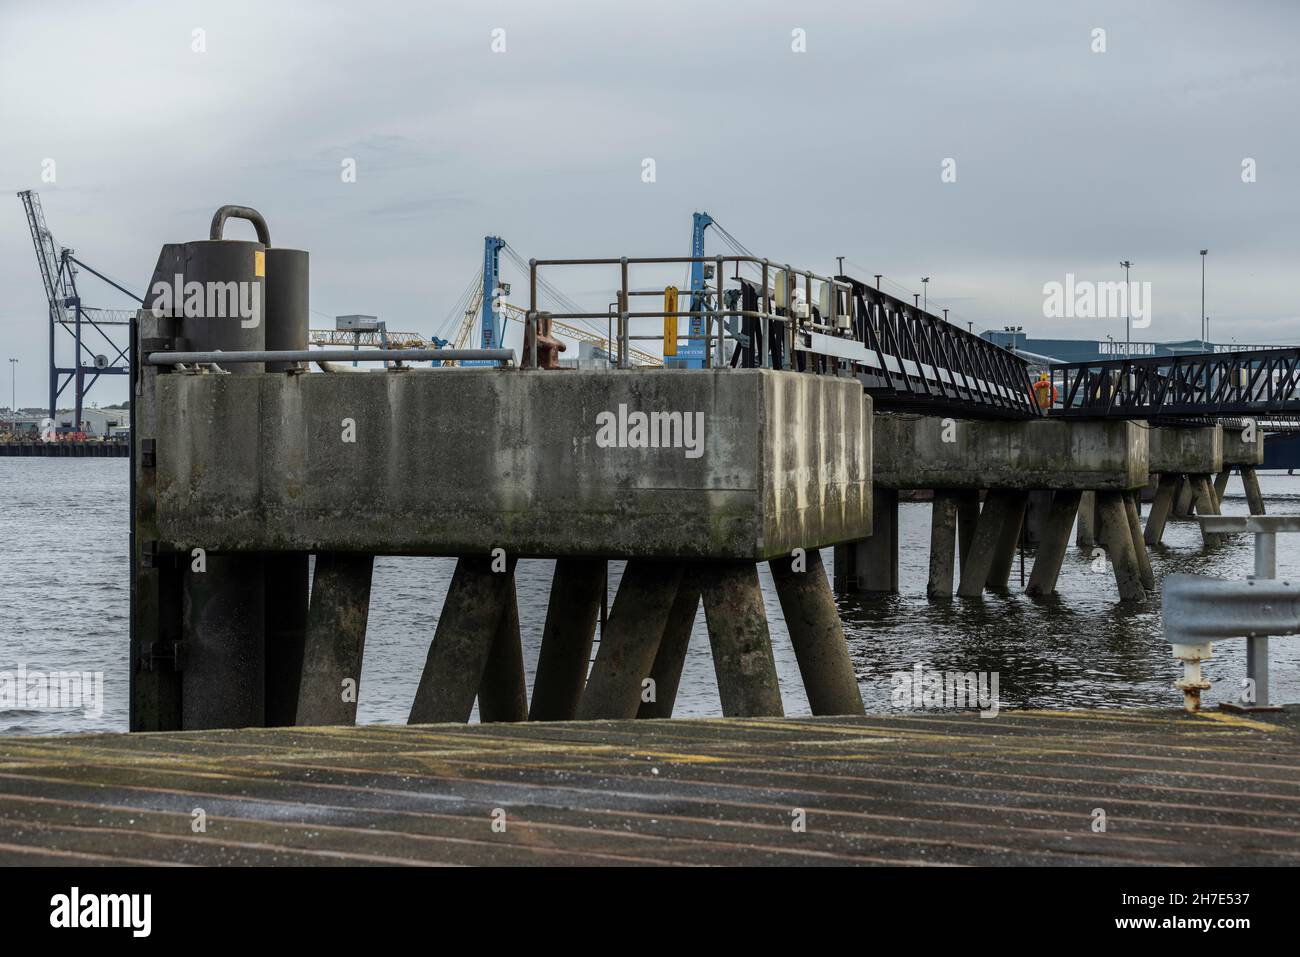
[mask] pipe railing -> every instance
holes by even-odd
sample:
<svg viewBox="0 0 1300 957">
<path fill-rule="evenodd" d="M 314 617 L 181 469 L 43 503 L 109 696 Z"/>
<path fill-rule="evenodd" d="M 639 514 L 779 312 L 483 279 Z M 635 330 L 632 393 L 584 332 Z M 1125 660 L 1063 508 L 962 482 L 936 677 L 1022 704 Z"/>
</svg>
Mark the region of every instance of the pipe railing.
<svg viewBox="0 0 1300 957">
<path fill-rule="evenodd" d="M 665 335 L 632 334 L 631 327 L 633 320 L 700 319 L 702 328 L 700 333 L 677 333 L 674 341 L 705 342 L 705 366 L 721 366 L 727 361 L 725 341 L 739 342 L 741 337 L 728 331 L 726 319 L 754 319 L 761 328 L 762 342 L 769 342 L 770 322 L 777 321 L 784 325 L 787 353 L 793 353 L 795 328 L 810 325 L 813 315 L 813 283 L 831 286 L 830 315 L 821 319 L 833 329 L 837 315 L 847 309 L 851 286 L 840 280 L 759 257 L 740 255 L 706 257 L 640 257 L 530 260 L 530 284 L 528 318 L 534 330 L 538 313 L 538 275 L 541 267 L 590 266 L 619 267 L 617 297 L 612 317 L 616 323 L 617 367 L 628 368 L 634 340 L 665 342 Z M 713 300 L 713 308 L 674 310 L 631 310 L 630 298 L 658 293 L 632 289 L 631 276 L 632 266 L 708 264 L 714 267 L 713 285 L 706 285 L 701 298 Z M 740 264 L 752 264 L 760 269 L 760 309 L 728 308 L 724 299 L 728 280 L 724 267 L 735 264 L 737 275 L 731 278 L 738 284 L 743 281 L 738 275 Z M 547 310 L 554 320 L 610 320 L 610 313 L 586 312 L 562 312 Z M 779 298 L 787 299 L 784 313 L 772 304 L 779 294 L 773 287 L 774 271 L 783 273 L 789 289 Z M 797 282 L 802 281 L 807 315 L 793 315 L 789 307 Z M 770 350 L 764 349 L 764 365 L 770 368 L 772 360 Z M 691 295 L 691 290 L 682 290 L 682 294 Z M 846 300 L 841 307 L 840 294 Z"/>
</svg>

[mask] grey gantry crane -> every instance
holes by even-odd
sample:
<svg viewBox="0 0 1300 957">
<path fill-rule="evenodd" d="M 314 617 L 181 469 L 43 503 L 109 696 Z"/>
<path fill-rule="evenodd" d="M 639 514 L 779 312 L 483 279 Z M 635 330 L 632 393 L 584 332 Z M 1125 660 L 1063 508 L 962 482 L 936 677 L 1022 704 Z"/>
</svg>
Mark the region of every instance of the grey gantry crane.
<svg viewBox="0 0 1300 957">
<path fill-rule="evenodd" d="M 48 304 L 49 320 L 49 417 L 55 418 L 58 399 L 70 383 L 74 386 L 74 431 L 81 431 L 84 396 L 102 375 L 129 375 L 129 326 L 135 311 L 96 308 L 83 305 L 77 286 L 77 266 L 139 303 L 141 298 L 75 257 L 74 250 L 58 246 L 46 224 L 38 194 L 31 190 L 17 193 L 23 203 L 36 252 Z M 74 340 L 73 355 L 70 366 L 59 366 L 56 340 L 60 329 Z"/>
</svg>

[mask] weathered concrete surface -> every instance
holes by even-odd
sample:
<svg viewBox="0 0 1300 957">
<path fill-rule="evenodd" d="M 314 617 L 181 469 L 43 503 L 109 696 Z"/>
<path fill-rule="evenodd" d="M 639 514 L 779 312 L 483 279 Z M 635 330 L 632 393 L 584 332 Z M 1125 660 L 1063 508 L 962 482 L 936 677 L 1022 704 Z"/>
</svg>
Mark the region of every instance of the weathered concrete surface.
<svg viewBox="0 0 1300 957">
<path fill-rule="evenodd" d="M 1149 432 L 1150 472 L 1156 474 L 1213 474 L 1222 470 L 1224 459 L 1224 430 L 1219 426 L 1187 427 L 1173 427 L 1167 426 L 1153 427 L 1142 425 Z"/>
<path fill-rule="evenodd" d="M 483 723 L 500 722 L 520 722 L 528 720 L 529 708 L 516 590 L 514 579 L 511 575 L 505 605 L 479 687 L 477 699 L 480 719 Z"/>
<path fill-rule="evenodd" d="M 495 571 L 487 558 L 468 557 L 457 561 L 410 712 L 409 723 L 466 722 L 471 715 L 508 603 L 516 600 L 513 577 L 515 562 L 511 558 L 502 572 Z"/>
<path fill-rule="evenodd" d="M 962 569 L 957 595 L 961 597 L 979 597 L 986 587 L 1005 588 L 1007 580 L 1004 575 L 999 583 L 996 572 L 1004 566 L 1008 575 L 1026 503 L 1026 494 L 1016 490 L 994 489 L 989 492 L 980 514 L 971 548 Z"/>
<path fill-rule="evenodd" d="M 958 498 L 955 493 L 943 490 L 935 490 L 932 508 L 929 571 L 927 583 L 927 598 L 948 598 L 953 596 L 953 580 L 956 563 L 958 514 L 959 510 Z"/>
<path fill-rule="evenodd" d="M 373 555 L 325 553 L 315 557 L 311 597 L 302 655 L 300 684 L 294 689 L 295 716 L 289 723 L 301 725 L 354 724 L 359 698 L 373 571 Z M 352 682 L 350 694 L 344 684 Z"/>
<path fill-rule="evenodd" d="M 1222 449 L 1224 466 L 1235 465 L 1262 465 L 1264 460 L 1264 433 L 1256 424 L 1253 441 L 1247 441 L 1244 437 L 1245 429 L 1229 427 L 1222 427 Z"/>
<path fill-rule="evenodd" d="M 594 559 L 562 559 L 555 564 L 536 671 L 529 717 L 535 721 L 569 720 L 575 718 L 589 669 L 594 636 L 607 583 L 607 561 Z"/>
<path fill-rule="evenodd" d="M 652 700 L 642 700 L 637 712 L 637 718 L 671 718 L 694 625 L 700 608 L 701 596 L 699 584 L 693 568 L 687 568 L 684 572 L 666 622 L 650 673 L 655 691 Z"/>
<path fill-rule="evenodd" d="M 1082 491 L 1077 516 L 1078 517 L 1076 543 L 1081 548 L 1090 548 L 1096 545 L 1099 525 L 1096 507 L 1096 493 L 1091 491 Z"/>
<path fill-rule="evenodd" d="M 714 667 L 723 715 L 729 717 L 783 716 L 784 712 L 762 593 L 756 567 L 748 563 L 715 563 L 699 565 L 698 571 Z"/>
<path fill-rule="evenodd" d="M 1183 715 L 1173 688 L 1168 710 L 1002 711 L 996 719 L 939 711 L 851 718 L 690 719 L 525 725 L 381 726 L 158 734 L 0 738 L 0 865 L 165 863 L 211 865 L 626 864 L 1209 865 L 1296 865 L 1300 855 L 1300 710 L 1242 718 L 1216 713 Z M 190 827 L 194 807 L 207 810 L 207 831 L 196 835 Z M 1093 831 L 1093 808 L 1105 807 L 1110 827 Z M 806 810 L 806 832 L 790 827 L 792 808 Z M 498 807 L 508 816 L 503 834 L 489 828 Z"/>
<path fill-rule="evenodd" d="M 816 715 L 863 714 L 864 707 L 836 604 L 819 552 L 814 550 L 806 554 L 806 568 L 796 572 L 794 559 L 774 559 L 769 566 L 812 712 Z"/>
<path fill-rule="evenodd" d="M 577 718 L 584 719 L 634 718 L 638 713 L 647 679 L 651 677 L 659 648 L 673 612 L 684 570 L 681 563 L 634 560 L 626 566 L 578 707 Z"/>
<path fill-rule="evenodd" d="M 1169 475 L 1162 475 L 1159 480 L 1159 484 L 1149 512 L 1144 534 L 1144 542 L 1149 546 L 1159 545 L 1170 514 L 1174 506 L 1174 501 L 1179 491 L 1182 481 L 1180 477 Z"/>
<path fill-rule="evenodd" d="M 1241 476 L 1247 498 L 1250 515 L 1265 515 L 1265 504 L 1259 484 L 1256 469 L 1252 466 L 1242 466 L 1241 471 Z"/>
<path fill-rule="evenodd" d="M 1063 490 L 1054 492 L 1043 534 L 1043 538 L 1037 550 L 1026 593 L 1037 596 L 1049 595 L 1054 593 L 1061 568 L 1068 548 L 1070 533 L 1074 525 L 1083 493 L 1076 490 Z"/>
<path fill-rule="evenodd" d="M 1106 549 L 1122 601 L 1142 601 L 1146 596 L 1139 562 L 1136 552 L 1133 536 L 1122 493 L 1107 492 L 1097 495 L 1097 510 L 1100 517 L 1102 529 L 1102 544 Z"/>
<path fill-rule="evenodd" d="M 1147 484 L 1149 471 L 1145 428 L 1129 421 L 1046 419 L 1014 422 L 959 420 L 946 430 L 940 417 L 905 414 L 878 414 L 873 423 L 873 480 L 886 488 L 971 489 L 1006 488 L 1026 491 L 1068 489 L 1128 490 Z"/>
<path fill-rule="evenodd" d="M 1155 587 L 1155 582 L 1153 570 L 1146 547 L 1137 501 L 1137 493 L 1129 493 L 1124 496 L 1124 503 L 1135 555 L 1138 564 L 1140 581 L 1145 590 L 1152 591 Z"/>
<path fill-rule="evenodd" d="M 488 369 L 449 369 L 365 374 L 159 375 L 158 526 L 163 546 L 209 548 L 468 555 L 499 547 L 516 556 L 702 557 L 759 560 L 870 535 L 871 403 L 855 380 L 764 370 L 659 370 L 535 372 Z M 633 428 L 605 430 L 617 443 L 597 442 L 607 413 L 617 417 L 622 406 L 631 413 L 678 414 L 678 422 L 703 420 L 703 436 L 688 448 L 685 429 L 667 428 L 679 447 L 625 447 L 641 437 Z M 350 422 L 356 441 L 343 441 Z"/>
<path fill-rule="evenodd" d="M 188 561 L 183 571 L 182 630 L 186 692 L 182 699 L 182 726 L 188 730 L 258 726 L 265 724 L 265 594 L 264 563 L 261 555 L 207 554 L 203 572 Z"/>
</svg>

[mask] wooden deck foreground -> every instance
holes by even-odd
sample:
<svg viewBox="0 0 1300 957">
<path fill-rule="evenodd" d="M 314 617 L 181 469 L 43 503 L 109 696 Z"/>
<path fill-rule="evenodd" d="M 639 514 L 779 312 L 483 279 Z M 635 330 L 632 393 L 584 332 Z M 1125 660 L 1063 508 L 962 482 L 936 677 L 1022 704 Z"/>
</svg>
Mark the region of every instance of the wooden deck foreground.
<svg viewBox="0 0 1300 957">
<path fill-rule="evenodd" d="M 0 739 L 0 863 L 344 864 L 1294 864 L 1300 862 L 1300 711 L 1283 714 L 1249 719 L 1212 713 L 1194 717 L 1157 711 L 1003 712 L 994 719 L 945 713 L 824 719 L 732 719 L 506 725 L 329 728 Z M 1094 808 L 1106 812 L 1106 832 L 1093 832 Z M 493 831 L 494 808 L 505 811 L 505 832 Z M 194 832 L 195 808 L 206 814 L 206 832 Z M 796 808 L 806 815 L 806 832 L 795 831 Z"/>
</svg>

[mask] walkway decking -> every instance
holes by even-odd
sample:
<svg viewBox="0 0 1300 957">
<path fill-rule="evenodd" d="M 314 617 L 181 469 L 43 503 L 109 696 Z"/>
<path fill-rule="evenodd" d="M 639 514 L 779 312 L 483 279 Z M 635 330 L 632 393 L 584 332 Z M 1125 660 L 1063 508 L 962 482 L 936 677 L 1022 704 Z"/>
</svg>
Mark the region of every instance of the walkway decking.
<svg viewBox="0 0 1300 957">
<path fill-rule="evenodd" d="M 351 864 L 1300 864 L 1300 711 L 1262 719 L 1149 711 L 1003 712 L 995 719 L 947 713 L 826 719 L 632 721 L 520 725 L 325 728 L 0 739 L 0 863 Z M 1106 832 L 1093 832 L 1094 808 L 1106 812 Z M 494 809 L 505 811 L 505 832 L 493 831 Z M 206 832 L 194 831 L 195 808 L 206 814 Z M 798 808 L 806 814 L 806 832 L 793 830 Z"/>
</svg>

